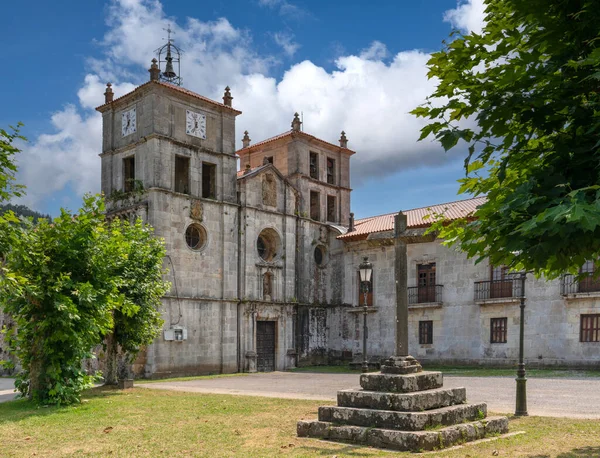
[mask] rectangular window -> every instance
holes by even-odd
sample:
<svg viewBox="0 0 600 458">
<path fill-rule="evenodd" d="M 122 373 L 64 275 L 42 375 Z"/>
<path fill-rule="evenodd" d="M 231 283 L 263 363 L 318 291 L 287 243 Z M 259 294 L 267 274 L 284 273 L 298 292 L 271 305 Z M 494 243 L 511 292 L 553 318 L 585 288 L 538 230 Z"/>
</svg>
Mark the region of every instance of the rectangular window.
<svg viewBox="0 0 600 458">
<path fill-rule="evenodd" d="M 367 306 L 373 306 L 373 294 L 374 276 L 374 272 L 371 275 L 371 281 L 367 283 L 367 296 L 366 298 Z M 364 294 L 363 285 L 360 279 L 360 274 L 361 273 L 357 272 L 358 284 L 358 306 L 364 306 L 365 302 L 365 298 Z"/>
<path fill-rule="evenodd" d="M 319 180 L 319 173 L 318 154 L 310 151 L 309 156 L 309 174 L 311 178 Z"/>
<path fill-rule="evenodd" d="M 336 213 L 336 197 L 334 196 L 327 196 L 327 221 L 332 222 L 337 222 Z"/>
<path fill-rule="evenodd" d="M 581 315 L 580 342 L 600 342 L 600 314 L 589 314 L 587 315 Z"/>
<path fill-rule="evenodd" d="M 216 165 L 204 162 L 202 164 L 202 198 L 216 198 Z"/>
<path fill-rule="evenodd" d="M 315 191 L 311 191 L 310 194 L 310 218 L 316 221 L 320 221 L 320 193 L 319 193 Z"/>
<path fill-rule="evenodd" d="M 586 261 L 584 265 L 581 267 L 580 272 L 582 274 L 588 275 L 580 280 L 579 285 L 579 292 L 591 292 L 600 291 L 600 278 L 595 276 L 595 265 L 593 261 Z"/>
<path fill-rule="evenodd" d="M 490 327 L 490 343 L 507 343 L 507 318 L 505 317 L 503 318 L 491 318 Z"/>
<path fill-rule="evenodd" d="M 190 159 L 186 157 L 176 156 L 175 159 L 175 192 L 190 194 L 190 179 L 189 175 L 190 169 Z"/>
<path fill-rule="evenodd" d="M 268 156 L 264 158 L 263 163 L 264 164 L 268 164 L 266 163 L 272 164 L 274 163 L 274 159 L 273 156 Z"/>
<path fill-rule="evenodd" d="M 134 190 L 135 184 L 135 156 L 131 156 L 123 159 L 123 175 L 124 179 L 123 188 L 124 192 L 130 192 Z"/>
<path fill-rule="evenodd" d="M 436 302 L 436 263 L 430 263 L 428 264 L 417 264 L 418 285 L 418 303 L 429 303 Z"/>
<path fill-rule="evenodd" d="M 327 158 L 327 183 L 330 184 L 335 184 L 335 180 L 334 176 L 335 170 L 335 160 L 330 158 Z"/>
<path fill-rule="evenodd" d="M 433 344 L 433 321 L 419 321 L 419 344 Z"/>
</svg>

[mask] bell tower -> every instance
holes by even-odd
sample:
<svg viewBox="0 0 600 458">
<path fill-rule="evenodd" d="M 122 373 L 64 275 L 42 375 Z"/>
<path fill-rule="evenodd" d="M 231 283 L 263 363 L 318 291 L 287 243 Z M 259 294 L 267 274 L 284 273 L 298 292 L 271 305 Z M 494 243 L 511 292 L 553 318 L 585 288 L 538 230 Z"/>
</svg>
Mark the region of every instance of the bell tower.
<svg viewBox="0 0 600 458">
<path fill-rule="evenodd" d="M 107 85 L 104 104 L 97 108 L 103 118 L 103 137 L 101 159 L 102 190 L 107 200 L 108 217 L 141 217 L 153 227 L 156 235 L 164 238 L 167 250 L 166 265 L 172 289 L 163 299 L 164 331 L 148 349 L 146 369 L 147 374 L 182 373 L 184 367 L 189 373 L 232 372 L 237 371 L 237 258 L 238 218 L 235 141 L 235 119 L 241 112 L 233 108 L 231 90 L 226 88 L 223 104 L 181 87 L 180 65 L 181 51 L 173 42 L 169 27 L 167 43 L 156 51 L 158 59 L 153 59 L 149 71 L 150 80 L 125 95 L 114 94 L 112 85 Z"/>
</svg>

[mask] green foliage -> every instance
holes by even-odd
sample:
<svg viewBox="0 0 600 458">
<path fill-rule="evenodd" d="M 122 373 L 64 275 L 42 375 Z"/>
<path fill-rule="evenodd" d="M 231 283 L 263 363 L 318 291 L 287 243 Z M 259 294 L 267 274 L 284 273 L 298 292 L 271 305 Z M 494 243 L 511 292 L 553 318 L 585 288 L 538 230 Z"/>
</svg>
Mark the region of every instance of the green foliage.
<svg viewBox="0 0 600 458">
<path fill-rule="evenodd" d="M 467 254 L 480 260 L 489 257 L 491 263 L 529 270 L 553 278 L 566 271 L 574 272 L 588 259 L 597 259 L 600 254 L 600 84 L 600 9 L 594 1 L 536 0 L 486 0 L 486 26 L 481 34 L 453 32 L 455 38 L 429 59 L 429 77 L 439 79 L 439 84 L 425 105 L 413 110 L 414 115 L 430 119 L 430 123 L 422 129 L 421 140 L 433 134 L 446 150 L 457 147 L 468 148 L 465 163 L 466 174 L 459 192 L 471 195 L 487 195 L 487 200 L 471 218 L 450 223 L 439 221 L 433 226 L 449 244 L 459 244 Z"/>
<path fill-rule="evenodd" d="M 110 193 L 110 195 L 105 197 L 106 202 L 115 202 L 121 200 L 128 199 L 132 197 L 138 197 L 144 194 L 145 190 L 143 183 L 141 180 L 130 179 L 126 181 L 133 183 L 132 191 L 126 191 L 115 189 Z"/>
<path fill-rule="evenodd" d="M 133 225 L 116 221 L 106 222 L 103 201 L 99 196 L 85 196 L 82 210 L 74 215 L 65 210 L 51 223 L 43 219 L 35 225 L 28 219 L 23 226 L 16 218 L 7 224 L 11 232 L 10 249 L 7 253 L 4 275 L 0 277 L 0 302 L 15 321 L 18 332 L 11 330 L 6 335 L 11 351 L 18 357 L 24 370 L 17 380 L 16 386 L 22 394 L 44 404 L 66 404 L 78 401 L 82 390 L 90 386 L 96 378 L 82 370 L 82 360 L 92 357 L 91 349 L 101 343 L 106 335 L 122 333 L 123 346 L 133 352 L 153 339 L 161 322 L 157 311 L 158 299 L 164 292 L 166 287 L 160 275 L 164 249 L 160 240 L 153 237 L 152 232 L 139 222 Z"/>
<path fill-rule="evenodd" d="M 27 218 L 33 218 L 33 221 L 36 222 L 40 219 L 45 218 L 43 219 L 51 220 L 50 215 L 44 214 L 31 209 L 24 205 L 18 205 L 7 203 L 9 204 L 0 205 L 0 214 L 4 212 L 11 211 L 17 216 Z"/>
<path fill-rule="evenodd" d="M 23 125 L 19 122 L 16 128 L 10 126 L 12 132 L 8 132 L 4 129 L 0 129 L 0 202 L 7 200 L 13 196 L 18 197 L 22 195 L 24 187 L 15 183 L 15 176 L 17 168 L 14 162 L 14 155 L 21 151 L 14 145 L 15 140 L 20 140 L 24 141 L 27 139 L 19 134 L 19 129 Z"/>
<path fill-rule="evenodd" d="M 102 263 L 113 279 L 115 287 L 121 297 L 119 304 L 113 311 L 113 326 L 107 338 L 108 345 L 113 345 L 113 349 L 106 354 L 113 360 L 108 363 L 113 373 L 107 374 L 113 384 L 116 365 L 116 345 L 120 346 L 122 351 L 126 354 L 131 362 L 143 347 L 149 345 L 160 331 L 163 323 L 159 309 L 162 296 L 170 289 L 170 284 L 163 281 L 163 260 L 166 253 L 163 241 L 154 236 L 152 228 L 145 226 L 139 218 L 134 224 L 114 218 L 106 227 L 100 229 L 101 243 L 97 244 L 98 248 L 95 253 L 96 262 Z"/>
</svg>

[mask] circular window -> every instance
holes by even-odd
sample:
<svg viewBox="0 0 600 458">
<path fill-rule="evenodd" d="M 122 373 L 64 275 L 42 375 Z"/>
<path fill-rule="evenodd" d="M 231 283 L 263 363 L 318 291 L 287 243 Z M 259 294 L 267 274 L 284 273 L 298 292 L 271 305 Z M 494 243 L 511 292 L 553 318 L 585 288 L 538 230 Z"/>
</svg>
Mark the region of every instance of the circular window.
<svg viewBox="0 0 600 458">
<path fill-rule="evenodd" d="M 188 226 L 186 230 L 185 235 L 186 242 L 189 248 L 193 250 L 199 250 L 203 248 L 206 243 L 207 237 L 205 229 L 201 226 L 197 224 L 193 224 Z"/>
<path fill-rule="evenodd" d="M 279 252 L 281 244 L 279 236 L 275 230 L 268 228 L 263 230 L 262 230 L 257 239 L 256 245 L 257 251 L 261 259 L 268 261 L 272 261 L 275 259 Z"/>
<path fill-rule="evenodd" d="M 315 247 L 314 254 L 314 258 L 317 265 L 318 266 L 319 266 L 323 265 L 325 257 L 325 249 L 324 247 L 319 245 Z"/>
</svg>

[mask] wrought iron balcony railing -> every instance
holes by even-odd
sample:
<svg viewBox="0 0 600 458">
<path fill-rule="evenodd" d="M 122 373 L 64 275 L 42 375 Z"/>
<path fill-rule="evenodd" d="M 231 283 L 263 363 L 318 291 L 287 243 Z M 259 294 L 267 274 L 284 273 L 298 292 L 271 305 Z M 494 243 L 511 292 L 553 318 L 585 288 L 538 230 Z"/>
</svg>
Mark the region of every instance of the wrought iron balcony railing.
<svg viewBox="0 0 600 458">
<path fill-rule="evenodd" d="M 501 280 L 479 281 L 474 283 L 474 291 L 475 301 L 479 301 L 491 299 L 510 298 L 516 298 L 521 296 L 521 283 L 520 279 L 505 278 Z"/>
<path fill-rule="evenodd" d="M 563 276 L 561 283 L 561 295 L 565 296 L 571 294 L 595 292 L 600 292 L 600 278 L 596 278 L 593 276 L 594 272 L 590 272 L 588 277 L 578 280 L 578 275 L 567 274 Z"/>
<path fill-rule="evenodd" d="M 425 303 L 442 303 L 442 297 L 443 285 L 432 285 L 430 286 L 426 286 L 408 287 L 408 303 L 409 305 Z"/>
</svg>

